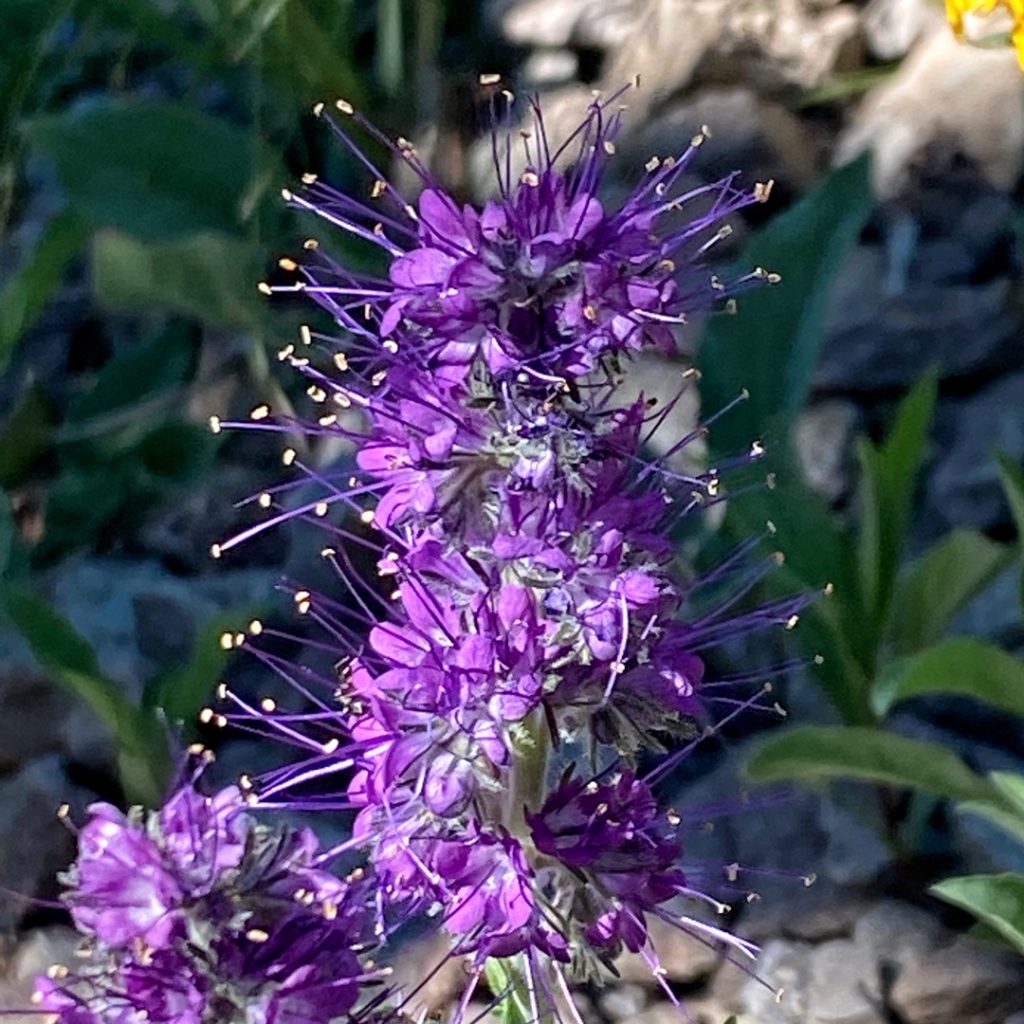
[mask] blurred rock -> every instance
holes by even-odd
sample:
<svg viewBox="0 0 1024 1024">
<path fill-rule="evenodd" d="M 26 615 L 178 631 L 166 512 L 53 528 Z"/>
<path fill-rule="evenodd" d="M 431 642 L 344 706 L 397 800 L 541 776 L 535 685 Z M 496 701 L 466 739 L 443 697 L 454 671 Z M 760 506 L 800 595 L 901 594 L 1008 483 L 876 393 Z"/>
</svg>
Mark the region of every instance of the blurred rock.
<svg viewBox="0 0 1024 1024">
<path fill-rule="evenodd" d="M 936 6 L 927 0 L 871 0 L 863 11 L 862 24 L 869 50 L 873 56 L 882 61 L 892 61 L 904 56 L 921 35 L 941 18 Z"/>
<path fill-rule="evenodd" d="M 905 390 L 931 365 L 938 365 L 944 378 L 962 378 L 997 372 L 1009 365 L 1019 352 L 1021 323 L 1009 279 L 998 279 L 976 286 L 966 284 L 912 283 L 900 294 L 886 294 L 884 258 L 879 250 L 863 247 L 852 253 L 831 297 L 826 342 L 814 380 L 816 391 L 834 394 L 865 395 Z"/>
<path fill-rule="evenodd" d="M 6 1024 L 40 1024 L 41 1018 L 38 1011 L 33 1009 L 30 1001 L 36 977 L 43 975 L 52 964 L 68 964 L 72 959 L 80 938 L 73 929 L 62 925 L 33 931 L 21 941 L 14 953 L 4 964 L 0 978 L 0 1011 Z M 11 1013 L 11 1011 L 25 1010 L 25 1014 Z"/>
<path fill-rule="evenodd" d="M 33 761 L 16 773 L 0 779 L 0 836 L 4 837 L 0 850 L 0 888 L 27 898 L 5 897 L 0 902 L 0 932 L 13 929 L 32 907 L 31 897 L 52 897 L 57 889 L 55 874 L 68 866 L 74 850 L 74 836 L 57 820 L 56 811 L 63 802 L 70 803 L 73 814 L 81 815 L 91 796 L 73 785 L 65 777 L 60 758 L 54 754 Z"/>
<path fill-rule="evenodd" d="M 623 144 L 623 153 L 639 166 L 653 155 L 680 152 L 700 125 L 707 125 L 711 133 L 700 154 L 699 173 L 707 180 L 742 169 L 745 181 L 774 179 L 790 190 L 801 191 L 813 183 L 819 172 L 819 144 L 812 133 L 812 127 L 781 104 L 761 96 L 747 85 L 725 87 L 712 85 L 667 103 L 645 124 L 636 126 L 633 133 Z"/>
<path fill-rule="evenodd" d="M 508 41 L 520 46 L 559 47 L 573 46 L 606 49 L 621 44 L 630 32 L 640 6 L 637 0 L 523 0 L 510 5 L 501 22 L 502 28 Z"/>
<path fill-rule="evenodd" d="M 547 87 L 564 84 L 573 80 L 579 71 L 579 58 L 568 49 L 541 49 L 534 52 L 526 59 L 521 70 L 522 78 L 533 87 Z"/>
<path fill-rule="evenodd" d="M 858 949 L 868 952 L 878 961 L 890 968 L 899 968 L 929 954 L 951 940 L 952 936 L 934 917 L 920 909 L 899 901 L 883 901 L 859 918 L 854 927 L 853 940 Z"/>
<path fill-rule="evenodd" d="M 996 187 L 1011 190 L 1024 164 L 1024 80 L 1012 48 L 984 49 L 958 43 L 946 24 L 939 24 L 915 45 L 894 75 L 868 93 L 847 128 L 839 135 L 834 162 L 841 165 L 868 148 L 874 152 L 873 174 L 876 190 L 883 199 L 897 195 L 907 187 L 911 167 L 921 159 L 933 160 L 939 151 L 968 157 Z"/>
<path fill-rule="evenodd" d="M 799 417 L 794 429 L 793 444 L 803 478 L 810 488 L 830 502 L 834 502 L 848 491 L 853 440 L 859 417 L 858 408 L 851 403 L 836 398 L 811 405 Z"/>
<path fill-rule="evenodd" d="M 603 991 L 598 999 L 598 1006 L 601 1012 L 609 1019 L 617 1021 L 632 1021 L 646 1006 L 648 1002 L 648 992 L 642 985 L 628 984 L 618 984 Z"/>
<path fill-rule="evenodd" d="M 0 771 L 9 769 L 42 754 L 59 749 L 62 727 L 71 703 L 65 693 L 40 673 L 17 662 L 0 664 Z"/>
<path fill-rule="evenodd" d="M 890 995 L 890 1002 L 902 1021 L 908 1024 L 999 1024 L 1010 1014 L 1024 1009 L 1024 959 L 963 939 L 958 939 L 950 945 L 906 965 L 895 979 Z"/>
<path fill-rule="evenodd" d="M 777 939 L 771 941 L 764 947 L 757 966 L 758 976 L 765 979 L 767 986 L 757 979 L 750 978 L 740 992 L 745 1011 L 756 1024 L 806 1024 L 810 1021 L 808 995 L 811 978 L 811 954 L 813 946 Z"/>
<path fill-rule="evenodd" d="M 198 579 L 181 578 L 170 573 L 155 559 L 136 560 L 100 557 L 82 557 L 65 562 L 53 573 L 53 604 L 95 648 L 103 671 L 121 683 L 129 695 L 138 698 L 142 683 L 157 669 L 169 663 L 180 663 L 190 658 L 196 631 L 221 611 L 236 608 L 242 611 L 271 597 L 273 574 L 259 569 L 224 569 Z"/>
<path fill-rule="evenodd" d="M 816 947 L 810 957 L 810 979 L 807 999 L 809 1010 L 807 1020 L 810 1024 L 886 1024 L 887 1017 L 882 999 L 878 962 L 872 953 L 848 940 L 836 940 Z"/>
<path fill-rule="evenodd" d="M 988 387 L 966 399 L 946 401 L 940 405 L 933 434 L 938 453 L 931 471 L 926 477 L 926 518 L 936 535 L 953 526 L 987 529 L 1010 521 L 994 455 L 998 449 L 1016 460 L 1024 460 L 1024 372 L 1017 372 L 998 379 Z"/>
</svg>

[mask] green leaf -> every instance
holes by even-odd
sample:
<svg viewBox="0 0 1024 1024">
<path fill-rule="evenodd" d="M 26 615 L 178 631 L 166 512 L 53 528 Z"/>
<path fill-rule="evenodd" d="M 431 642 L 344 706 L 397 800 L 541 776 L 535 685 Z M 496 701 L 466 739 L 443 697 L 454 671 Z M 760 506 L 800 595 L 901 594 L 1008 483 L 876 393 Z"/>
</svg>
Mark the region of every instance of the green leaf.
<svg viewBox="0 0 1024 1024">
<path fill-rule="evenodd" d="M 869 704 L 869 687 L 875 659 L 877 635 L 868 628 L 862 600 L 854 545 L 851 538 L 824 506 L 821 500 L 800 482 L 795 468 L 789 469 L 774 491 L 751 492 L 729 504 L 726 528 L 736 538 L 745 537 L 764 528 L 765 521 L 770 519 L 776 531 L 770 542 L 785 556 L 782 565 L 771 572 L 765 583 L 774 597 L 800 590 L 817 591 L 832 583 L 833 595 L 820 598 L 802 614 L 792 638 L 810 659 L 820 655 L 824 661 L 813 669 L 815 678 L 821 681 L 834 705 L 848 724 L 868 724 L 874 721 Z"/>
<path fill-rule="evenodd" d="M 506 993 L 493 1010 L 503 1024 L 529 1024 L 536 1020 L 530 1009 L 522 965 L 519 958 L 500 958 L 490 957 L 485 962 L 485 974 L 489 988 L 496 1000 L 502 993 Z"/>
<path fill-rule="evenodd" d="M 102 367 L 89 390 L 69 403 L 66 424 L 58 439 L 64 443 L 95 437 L 100 433 L 130 425 L 139 433 L 150 430 L 154 425 L 152 408 L 147 409 L 144 403 L 162 401 L 169 407 L 179 397 L 180 389 L 188 378 L 196 358 L 195 343 L 187 331 L 171 329 L 146 344 L 137 344 L 119 353 Z"/>
<path fill-rule="evenodd" d="M 983 818 L 995 825 L 1020 842 L 1024 844 L 1024 815 L 1007 811 L 1004 807 L 990 803 L 977 801 L 969 801 L 958 804 L 957 811 L 962 814 L 971 814 Z"/>
<path fill-rule="evenodd" d="M 1019 543 L 1024 546 L 1024 469 L 1019 464 L 1004 453 L 998 452 L 996 456 L 1004 491 L 1017 529 Z"/>
<path fill-rule="evenodd" d="M 953 694 L 967 696 L 1012 714 L 1024 716 L 1024 662 L 997 647 L 972 638 L 954 637 L 933 646 L 917 655 L 897 661 L 888 667 L 876 683 L 872 698 L 873 707 L 879 716 L 884 716 L 895 704 L 913 697 L 932 694 Z"/>
<path fill-rule="evenodd" d="M 888 615 L 913 501 L 917 477 L 937 396 L 938 376 L 934 370 L 925 374 L 901 403 L 893 426 L 886 440 L 877 448 L 865 440 L 860 447 L 862 508 L 859 553 L 865 602 L 875 628 L 882 631 Z"/>
<path fill-rule="evenodd" d="M 930 891 L 940 898 L 971 913 L 997 932 L 1020 953 L 1024 954 L 1024 875 L 1013 873 L 966 876 L 946 880 L 931 887 Z"/>
<path fill-rule="evenodd" d="M 807 725 L 784 731 L 759 747 L 748 764 L 747 771 L 753 781 L 765 783 L 793 780 L 811 783 L 840 778 L 848 778 L 922 790 L 956 800 L 990 800 L 994 792 L 992 785 L 973 771 L 955 754 L 938 744 L 916 740 L 870 727 L 822 726 Z"/>
<path fill-rule="evenodd" d="M 1009 546 L 995 543 L 978 532 L 958 528 L 938 542 L 899 576 L 896 582 L 889 628 L 888 644 L 895 655 L 910 654 L 941 638 L 953 617 L 991 582 L 1012 559 L 1014 552 Z"/>
<path fill-rule="evenodd" d="M 166 738 L 158 721 L 141 712 L 100 669 L 94 650 L 69 622 L 27 590 L 8 583 L 0 584 L 0 607 L 31 648 L 36 660 L 64 688 L 85 702 L 110 731 L 119 747 L 119 763 L 128 771 L 122 778 L 128 796 L 154 807 L 158 803 L 168 776 L 170 765 Z"/>
<path fill-rule="evenodd" d="M 0 373 L 5 368 L 19 339 L 36 321 L 62 280 L 68 263 L 83 248 L 87 233 L 86 225 L 74 213 L 64 212 L 55 216 L 46 226 L 29 252 L 25 261 L 10 278 L 0 294 Z"/>
<path fill-rule="evenodd" d="M 742 296 L 735 316 L 718 315 L 709 320 L 699 348 L 698 365 L 702 372 L 701 394 L 704 410 L 713 411 L 726 405 L 746 388 L 751 397 L 716 423 L 709 440 L 715 455 L 745 450 L 767 431 L 780 438 L 788 437 L 788 424 L 804 407 L 824 339 L 825 310 L 830 286 L 842 266 L 844 256 L 862 228 L 874 203 L 869 181 L 869 162 L 864 157 L 838 170 L 787 211 L 774 218 L 758 232 L 739 260 L 739 274 L 760 266 L 782 275 L 780 284 L 759 287 Z"/>
<path fill-rule="evenodd" d="M 114 230 L 97 233 L 92 250 L 93 284 L 100 303 L 116 311 L 150 310 L 156 307 L 224 326 L 253 326 L 261 318 L 264 306 L 258 299 L 255 284 L 258 268 L 257 254 L 252 246 L 224 234 L 203 233 L 167 242 L 143 242 Z"/>
<path fill-rule="evenodd" d="M 52 444 L 53 434 L 49 408 L 38 386 L 31 386 L 24 390 L 0 431 L 0 485 L 12 490 L 31 476 L 38 461 Z"/>
<path fill-rule="evenodd" d="M 145 240 L 176 238 L 205 230 L 231 232 L 240 229 L 243 211 L 251 206 L 253 194 L 266 188 L 280 167 L 275 157 L 261 142 L 242 129 L 181 104 L 122 98 L 29 121 L 26 131 L 31 145 L 53 159 L 71 205 L 96 227 L 112 227 Z"/>
<path fill-rule="evenodd" d="M 219 677 L 233 652 L 224 649 L 220 641 L 224 632 L 237 632 L 240 623 L 245 624 L 258 616 L 260 608 L 254 608 L 226 612 L 217 616 L 200 631 L 189 663 L 181 668 L 162 674 L 147 685 L 144 700 L 145 705 L 162 708 L 170 721 L 190 723 L 208 701 L 216 686 Z"/>
<path fill-rule="evenodd" d="M 1009 805 L 1013 807 L 1024 824 L 1024 775 L 1007 772 L 993 772 L 988 776 Z"/>
</svg>

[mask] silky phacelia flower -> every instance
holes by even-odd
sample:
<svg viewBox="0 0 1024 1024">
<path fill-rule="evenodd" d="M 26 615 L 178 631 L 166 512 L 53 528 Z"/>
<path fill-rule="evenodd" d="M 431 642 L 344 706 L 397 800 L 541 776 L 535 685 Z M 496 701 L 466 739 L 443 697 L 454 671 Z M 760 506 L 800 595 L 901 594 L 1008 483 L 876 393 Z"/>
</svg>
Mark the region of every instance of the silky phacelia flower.
<svg viewBox="0 0 1024 1024">
<path fill-rule="evenodd" d="M 363 872 L 344 881 L 323 869 L 319 845 L 311 832 L 258 824 L 247 814 L 241 792 L 233 786 L 206 798 L 190 784 L 179 789 L 161 810 L 146 814 L 136 807 L 126 815 L 107 804 L 93 804 L 79 835 L 79 854 L 64 877 L 64 900 L 83 939 L 76 967 L 56 966 L 37 983 L 36 1002 L 63 1024 L 318 1024 L 369 1021 L 382 999 L 367 994 L 386 974 L 365 965 L 362 953 L 375 942 L 380 929 L 371 908 L 372 884 Z"/>
<path fill-rule="evenodd" d="M 600 192 L 623 120 L 618 95 L 593 102 L 571 138 L 553 146 L 536 103 L 530 130 L 493 134 L 495 195 L 480 208 L 458 204 L 427 171 L 409 142 L 392 143 L 343 101 L 315 111 L 371 175 L 366 198 L 344 195 L 310 176 L 286 200 L 382 250 L 387 272 L 375 277 L 336 262 L 317 238 L 306 242 L 304 261 L 281 261 L 298 279 L 263 291 L 306 293 L 334 325 L 304 328 L 279 356 L 305 376 L 316 416 L 306 419 L 257 406 L 250 420 L 213 426 L 291 432 L 355 446 L 355 466 L 321 466 L 288 448 L 283 461 L 298 475 L 253 499 L 271 515 L 213 548 L 215 557 L 282 521 L 305 521 L 325 531 L 323 557 L 336 576 L 337 590 L 289 585 L 297 611 L 316 626 L 310 650 L 332 659 L 292 661 L 275 641 L 289 633 L 260 625 L 244 644 L 295 691 L 294 702 L 254 701 L 225 688 L 222 720 L 284 742 L 298 754 L 294 763 L 244 782 L 254 807 L 357 812 L 346 852 L 362 849 L 373 866 L 381 898 L 434 917 L 451 937 L 453 955 L 468 957 L 470 978 L 458 1019 L 493 958 L 518 958 L 518 975 L 537 1021 L 557 1015 L 574 977 L 596 977 L 622 947 L 641 952 L 661 978 L 645 921 L 655 914 L 731 956 L 752 957 L 754 947 L 688 911 L 680 902 L 724 910 L 706 877 L 685 867 L 684 819 L 658 804 L 657 783 L 698 741 L 747 708 L 768 707 L 748 676 L 716 676 L 705 653 L 740 636 L 795 625 L 804 595 L 753 608 L 742 600 L 774 562 L 752 539 L 703 576 L 685 578 L 675 563 L 674 527 L 725 498 L 724 469 L 743 469 L 763 454 L 756 441 L 726 466 L 685 473 L 671 458 L 704 433 L 700 426 L 653 460 L 645 448 L 675 406 L 622 397 L 623 369 L 636 351 L 676 352 L 678 332 L 691 315 L 713 311 L 751 283 L 775 279 L 761 270 L 724 283 L 703 262 L 729 229 L 723 218 L 768 194 L 767 184 L 741 190 L 735 177 L 689 188 L 687 175 L 707 133 L 699 132 L 680 155 L 651 159 L 643 179 L 623 202 L 610 206 Z M 421 178 L 419 200 L 410 202 L 353 140 L 343 119 L 351 119 Z M 641 771 L 641 756 L 683 740 L 655 770 Z M 366 561 L 376 565 L 378 582 L 366 579 Z"/>
</svg>

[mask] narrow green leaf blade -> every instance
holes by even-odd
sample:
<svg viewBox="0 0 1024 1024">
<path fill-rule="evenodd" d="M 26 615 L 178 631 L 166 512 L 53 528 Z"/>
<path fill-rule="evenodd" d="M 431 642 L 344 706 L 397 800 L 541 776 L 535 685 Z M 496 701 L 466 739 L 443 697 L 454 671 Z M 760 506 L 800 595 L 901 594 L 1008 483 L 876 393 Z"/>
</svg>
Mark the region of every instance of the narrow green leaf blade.
<svg viewBox="0 0 1024 1024">
<path fill-rule="evenodd" d="M 1020 952 L 1024 955 L 1024 875 L 1013 873 L 966 876 L 946 880 L 931 887 L 931 892 L 940 898 L 971 913 L 995 931 Z"/>
<path fill-rule="evenodd" d="M 768 783 L 792 780 L 811 783 L 840 778 L 847 778 L 918 789 L 955 800 L 991 800 L 994 790 L 990 783 L 972 770 L 955 754 L 938 744 L 916 740 L 868 727 L 822 726 L 802 726 L 781 733 L 763 744 L 754 754 L 747 766 L 748 775 L 755 782 Z"/>
<path fill-rule="evenodd" d="M 976 531 L 957 528 L 934 545 L 897 579 L 889 626 L 889 647 L 894 655 L 910 654 L 941 639 L 953 617 L 977 595 L 982 592 L 1011 561 L 1015 553 L 1010 546 L 996 543 Z"/>
<path fill-rule="evenodd" d="M 799 202 L 761 228 L 741 257 L 738 270 L 745 273 L 758 265 L 782 275 L 779 285 L 759 287 L 742 296 L 736 316 L 712 316 L 707 325 L 698 352 L 698 365 L 702 372 L 701 395 L 704 408 L 710 411 L 723 407 L 746 387 L 751 397 L 716 423 L 709 440 L 715 455 L 744 450 L 767 430 L 784 439 L 788 434 L 787 425 L 805 404 L 824 339 L 824 320 L 829 287 L 840 269 L 844 255 L 861 230 L 873 205 L 867 160 L 863 158 L 835 171 Z"/>
<path fill-rule="evenodd" d="M 862 576 L 862 588 L 870 615 L 876 629 L 882 630 L 889 613 L 895 581 L 912 508 L 916 482 L 938 392 L 938 374 L 933 370 L 923 376 L 899 406 L 894 424 L 886 440 L 877 448 L 865 441 L 859 451 L 862 469 L 862 508 L 859 553 Z"/>
<path fill-rule="evenodd" d="M 1024 716 L 1024 662 L 997 647 L 972 638 L 954 637 L 933 646 L 915 656 L 903 659 L 889 666 L 876 683 L 871 700 L 877 714 L 883 717 L 895 704 L 913 697 L 932 694 L 954 694 L 971 697 L 1008 713 Z"/>
<path fill-rule="evenodd" d="M 1024 826 L 1024 775 L 1008 772 L 992 772 L 989 776 L 996 788 L 1002 795 L 1009 805 L 1015 808 L 1016 812 L 1020 817 Z"/>
<path fill-rule="evenodd" d="M 5 368 L 18 341 L 28 329 L 32 327 L 63 278 L 66 267 L 74 256 L 83 249 L 88 229 L 78 216 L 66 211 L 56 215 L 46 226 L 30 252 L 25 262 L 8 281 L 0 294 L 0 373 Z"/>
<path fill-rule="evenodd" d="M 997 459 L 1004 492 L 1017 528 L 1019 543 L 1024 545 L 1024 468 L 1004 453 L 997 453 Z"/>
</svg>

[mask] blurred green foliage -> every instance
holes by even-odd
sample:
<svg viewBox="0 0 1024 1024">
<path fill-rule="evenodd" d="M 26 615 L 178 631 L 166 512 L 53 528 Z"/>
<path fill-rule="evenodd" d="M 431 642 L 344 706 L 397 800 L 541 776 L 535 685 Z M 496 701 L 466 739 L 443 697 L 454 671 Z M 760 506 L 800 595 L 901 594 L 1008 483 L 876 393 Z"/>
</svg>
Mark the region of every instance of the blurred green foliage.
<svg viewBox="0 0 1024 1024">
<path fill-rule="evenodd" d="M 795 419 L 806 403 L 824 336 L 824 310 L 829 285 L 871 208 L 864 165 L 853 164 L 835 172 L 806 197 L 759 232 L 738 261 L 742 269 L 756 264 L 781 273 L 781 283 L 744 297 L 736 316 L 712 321 L 701 344 L 702 401 L 706 409 L 722 408 L 744 388 L 751 395 L 714 426 L 709 437 L 713 460 L 725 460 L 760 435 L 768 437 L 767 475 L 772 484 L 729 503 L 724 535 L 746 536 L 769 521 L 784 562 L 766 584 L 774 593 L 825 590 L 806 611 L 792 635 L 843 724 L 784 727 L 759 746 L 748 765 L 750 778 L 763 784 L 796 779 L 812 785 L 844 777 L 877 784 L 888 838 L 897 851 L 913 851 L 913 829 L 923 815 L 893 795 L 908 789 L 931 796 L 915 798 L 922 807 L 937 796 L 1006 814 L 1010 809 L 1005 789 L 972 769 L 962 755 L 938 743 L 904 736 L 889 728 L 888 717 L 896 706 L 915 697 L 943 695 L 965 696 L 1002 712 L 1024 716 L 1024 662 L 983 640 L 946 635 L 957 614 L 1021 556 L 1021 544 L 1000 544 L 972 530 L 955 529 L 909 563 L 904 556 L 917 486 L 938 391 L 938 372 L 926 373 L 898 406 L 887 437 L 880 444 L 860 441 L 857 507 L 852 522 L 833 513 L 801 480 L 790 440 Z M 1004 485 L 1020 538 L 1024 538 L 1024 472 L 1004 457 L 999 457 Z"/>
</svg>

